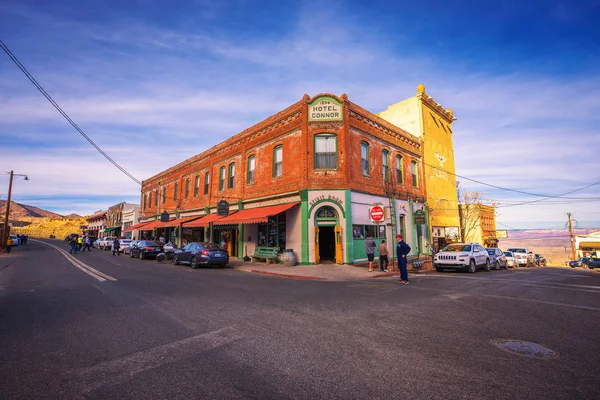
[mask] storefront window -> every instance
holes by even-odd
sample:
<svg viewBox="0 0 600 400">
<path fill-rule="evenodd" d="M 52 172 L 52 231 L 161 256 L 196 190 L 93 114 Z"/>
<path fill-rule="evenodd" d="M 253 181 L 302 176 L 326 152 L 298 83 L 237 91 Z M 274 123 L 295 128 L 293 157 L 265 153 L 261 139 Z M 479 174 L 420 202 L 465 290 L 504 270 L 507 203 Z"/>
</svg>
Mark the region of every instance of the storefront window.
<svg viewBox="0 0 600 400">
<path fill-rule="evenodd" d="M 380 238 L 382 239 L 386 237 L 386 225 L 353 225 L 353 239 L 365 239 L 369 236 L 371 236 L 375 239 Z"/>
<path fill-rule="evenodd" d="M 258 227 L 258 241 L 257 245 L 259 246 L 278 247 L 280 251 L 286 248 L 286 213 L 282 213 L 275 216 L 269 217 L 268 222 L 259 224 Z"/>
</svg>

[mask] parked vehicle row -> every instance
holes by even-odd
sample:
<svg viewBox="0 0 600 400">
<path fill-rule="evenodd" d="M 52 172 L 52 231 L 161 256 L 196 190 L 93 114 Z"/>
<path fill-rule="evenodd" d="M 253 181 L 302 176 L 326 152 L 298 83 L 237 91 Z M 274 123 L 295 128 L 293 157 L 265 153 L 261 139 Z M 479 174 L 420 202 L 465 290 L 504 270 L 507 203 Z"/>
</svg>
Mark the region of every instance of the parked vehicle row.
<svg viewBox="0 0 600 400">
<path fill-rule="evenodd" d="M 506 269 L 521 266 L 546 265 L 546 260 L 539 253 L 537 262 L 534 254 L 525 248 L 512 248 L 505 252 L 497 248 L 485 248 L 477 243 L 453 243 L 443 248 L 441 251 L 434 255 L 434 267 L 439 272 L 446 270 L 463 270 L 473 273 L 480 269 L 487 271 L 494 269 L 498 270 L 502 268 Z"/>
<path fill-rule="evenodd" d="M 576 260 L 569 261 L 568 265 L 572 268 L 580 267 L 586 269 L 590 268 L 588 269 L 600 268 L 600 258 L 587 257 L 583 257 Z"/>
<path fill-rule="evenodd" d="M 202 266 L 211 265 L 226 266 L 229 261 L 229 256 L 227 251 L 215 243 L 205 242 L 194 242 L 186 244 L 183 248 L 178 249 L 170 243 L 164 244 L 162 242 L 149 240 L 133 240 L 123 247 L 123 252 L 132 258 L 136 257 L 140 259 L 151 258 L 156 258 L 160 263 L 166 259 L 170 259 L 174 265 L 183 264 L 189 265 L 194 269 Z"/>
</svg>

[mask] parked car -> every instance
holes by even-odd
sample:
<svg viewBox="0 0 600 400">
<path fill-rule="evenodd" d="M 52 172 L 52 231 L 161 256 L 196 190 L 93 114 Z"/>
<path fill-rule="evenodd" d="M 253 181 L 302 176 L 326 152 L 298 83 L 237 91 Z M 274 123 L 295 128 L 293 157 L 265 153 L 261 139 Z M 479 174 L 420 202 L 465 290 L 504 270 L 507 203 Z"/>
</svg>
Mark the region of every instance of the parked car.
<svg viewBox="0 0 600 400">
<path fill-rule="evenodd" d="M 115 238 L 116 237 L 109 236 L 111 237 L 103 237 L 103 238 L 99 240 L 98 244 L 97 244 L 99 249 L 104 250 L 111 250 L 112 248 L 112 244 Z"/>
<path fill-rule="evenodd" d="M 188 264 L 195 269 L 202 265 L 219 265 L 224 267 L 228 263 L 229 259 L 228 252 L 226 250 L 215 243 L 205 242 L 193 242 L 188 244 L 181 249 L 175 251 L 172 261 L 174 265 L 181 264 Z"/>
<path fill-rule="evenodd" d="M 138 257 L 139 259 L 143 259 L 149 257 L 154 257 L 162 251 L 163 244 L 160 241 L 142 240 L 137 242 L 134 246 L 130 248 L 130 257 Z"/>
<path fill-rule="evenodd" d="M 119 252 L 124 253 L 124 249 L 129 246 L 132 241 L 131 239 L 119 239 L 120 243 L 119 250 Z"/>
<path fill-rule="evenodd" d="M 497 270 L 502 269 L 500 268 L 508 269 L 508 265 L 506 257 L 502 251 L 503 250 L 501 250 L 497 248 L 489 248 L 487 249 L 486 249 L 490 258 L 490 262 L 493 268 Z"/>
<path fill-rule="evenodd" d="M 123 253 L 126 254 L 130 254 L 131 250 L 132 247 L 135 246 L 138 241 L 136 240 L 131 240 L 123 249 Z"/>
<path fill-rule="evenodd" d="M 568 262 L 568 266 L 572 268 L 579 267 L 583 267 L 583 262 L 584 258 L 580 258 L 576 260 L 572 260 Z"/>
<path fill-rule="evenodd" d="M 600 260 L 599 258 L 595 258 L 589 257 L 588 258 L 584 258 L 582 261 L 583 265 L 583 268 L 590 268 L 588 269 L 600 268 Z"/>
<path fill-rule="evenodd" d="M 539 254 L 535 254 L 536 265 L 539 266 L 544 266 L 544 268 L 547 264 L 547 262 L 546 260 L 543 256 Z"/>
<path fill-rule="evenodd" d="M 517 266 L 516 259 L 511 251 L 505 251 L 504 253 L 506 257 L 507 263 L 507 267 L 511 268 Z"/>
<path fill-rule="evenodd" d="M 9 235 L 12 241 L 12 246 L 18 246 L 20 245 L 20 241 L 18 236 L 16 235 L 11 235 L 13 234 Z"/>
<path fill-rule="evenodd" d="M 491 269 L 490 257 L 486 249 L 476 243 L 455 243 L 444 247 L 441 251 L 434 255 L 434 266 L 438 272 L 448 269 L 462 269 L 472 273 L 476 272 L 477 268 L 483 268 L 486 272 Z"/>
<path fill-rule="evenodd" d="M 94 247 L 96 242 L 98 239 L 97 237 L 93 236 L 88 236 L 88 239 L 89 237 L 91 247 Z"/>
<path fill-rule="evenodd" d="M 534 253 L 527 248 L 509 248 L 508 251 L 511 251 L 516 259 L 518 266 L 531 267 L 536 265 Z"/>
</svg>

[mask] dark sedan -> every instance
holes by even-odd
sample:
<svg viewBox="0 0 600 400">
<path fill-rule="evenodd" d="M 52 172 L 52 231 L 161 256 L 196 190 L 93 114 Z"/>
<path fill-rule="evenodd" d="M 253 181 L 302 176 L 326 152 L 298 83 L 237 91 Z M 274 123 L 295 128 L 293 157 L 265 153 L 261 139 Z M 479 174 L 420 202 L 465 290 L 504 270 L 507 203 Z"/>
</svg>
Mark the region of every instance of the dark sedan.
<svg viewBox="0 0 600 400">
<path fill-rule="evenodd" d="M 143 259 L 149 257 L 156 257 L 162 250 L 163 245 L 161 242 L 148 240 L 142 240 L 135 243 L 135 245 L 131 247 L 129 251 L 130 257 L 138 257 L 139 259 Z"/>
<path fill-rule="evenodd" d="M 172 261 L 174 265 L 180 264 L 188 264 L 195 269 L 202 265 L 219 265 L 224 267 L 228 263 L 229 259 L 227 251 L 214 243 L 202 242 L 192 242 L 183 247 L 182 249 L 175 251 Z"/>
<path fill-rule="evenodd" d="M 586 267 L 590 269 L 599 268 L 600 268 L 600 259 L 589 257 L 591 258 L 586 258 L 582 259 L 583 267 L 586 268 Z"/>
<path fill-rule="evenodd" d="M 572 268 L 578 267 L 582 267 L 583 265 L 583 258 L 578 258 L 580 259 L 574 260 L 569 261 L 568 265 Z"/>
<path fill-rule="evenodd" d="M 490 256 L 490 260 L 491 266 L 497 270 L 501 268 L 508 269 L 508 263 L 507 258 L 503 251 L 497 248 L 487 248 L 488 255 Z"/>
</svg>

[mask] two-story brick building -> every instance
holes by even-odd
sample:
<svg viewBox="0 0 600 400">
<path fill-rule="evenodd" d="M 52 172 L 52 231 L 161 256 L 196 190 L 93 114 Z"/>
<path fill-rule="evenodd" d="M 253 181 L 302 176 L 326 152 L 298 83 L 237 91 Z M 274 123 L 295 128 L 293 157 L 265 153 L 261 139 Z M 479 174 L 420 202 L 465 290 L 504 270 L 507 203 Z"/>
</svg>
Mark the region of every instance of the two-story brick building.
<svg viewBox="0 0 600 400">
<path fill-rule="evenodd" d="M 425 187 L 423 172 L 423 141 L 353 103 L 344 95 L 321 94 L 312 98 L 306 95 L 298 102 L 219 144 L 144 181 L 141 192 L 141 211 L 144 217 L 155 221 L 139 224 L 140 236 L 155 237 L 162 235 L 176 241 L 211 240 L 226 245 L 231 256 L 240 258 L 252 254 L 257 246 L 267 246 L 293 250 L 300 263 L 309 264 L 322 262 L 357 263 L 366 261 L 364 239 L 371 234 L 378 242 L 385 238 L 392 251 L 396 231 L 401 231 L 413 249 L 413 254 L 428 253 L 429 234 Z M 386 209 L 385 219 L 379 223 L 372 221 L 369 210 L 376 204 Z M 230 215 L 219 218 L 215 212 L 217 203 L 224 200 L 230 204 Z M 171 216 L 170 222 L 160 222 L 159 215 L 167 211 Z"/>
</svg>

